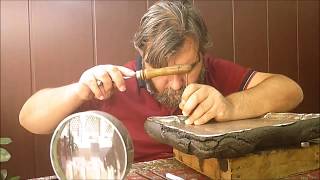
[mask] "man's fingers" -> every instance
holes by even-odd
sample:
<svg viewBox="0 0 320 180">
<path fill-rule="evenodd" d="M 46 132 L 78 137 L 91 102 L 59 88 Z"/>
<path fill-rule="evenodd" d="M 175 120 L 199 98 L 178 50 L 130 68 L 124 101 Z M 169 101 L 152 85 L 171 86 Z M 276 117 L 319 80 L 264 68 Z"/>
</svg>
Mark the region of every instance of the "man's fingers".
<svg viewBox="0 0 320 180">
<path fill-rule="evenodd" d="M 213 113 L 207 112 L 209 113 L 206 113 L 195 121 L 194 120 L 194 125 L 200 125 L 204 124 L 208 122 L 212 119 L 216 117 L 215 116 Z"/>
<path fill-rule="evenodd" d="M 189 97 L 183 106 L 182 113 L 184 115 L 190 115 L 193 110 L 202 102 L 207 98 L 208 94 L 208 92 L 204 90 L 198 89 L 197 91 L 193 92 L 194 93 L 190 96 Z"/>
<path fill-rule="evenodd" d="M 184 100 L 180 100 L 182 101 L 179 103 L 179 108 L 182 110 L 183 109 L 186 102 Z"/>
<path fill-rule="evenodd" d="M 97 84 L 100 90 L 103 94 L 104 98 L 108 98 L 111 94 L 113 90 L 113 84 L 108 74 L 103 75 L 105 76 L 97 76 L 96 78 Z"/>
<path fill-rule="evenodd" d="M 195 119 L 187 118 L 189 119 L 185 120 L 185 124 L 189 125 L 193 124 L 194 120 Z"/>
<path fill-rule="evenodd" d="M 198 90 L 201 86 L 198 84 L 189 84 L 185 89 L 181 97 L 181 100 L 186 102 L 193 93 Z"/>
<path fill-rule="evenodd" d="M 212 107 L 212 103 L 211 103 L 207 100 L 206 100 L 201 103 L 194 109 L 192 113 L 188 118 L 189 119 L 191 119 L 190 122 L 194 122 L 199 120 L 204 114 L 208 113 L 208 112 L 211 108 Z"/>
<path fill-rule="evenodd" d="M 116 87 L 121 91 L 125 91 L 126 89 L 125 84 L 122 73 L 121 73 L 117 67 L 113 66 L 114 67 L 111 67 L 108 71 L 109 74 Z"/>
<path fill-rule="evenodd" d="M 135 76 L 135 71 L 132 70 L 128 68 L 121 66 L 116 66 L 121 73 L 125 76 L 126 76 L 130 77 Z"/>
<path fill-rule="evenodd" d="M 88 76 L 88 80 L 86 82 L 88 86 L 91 90 L 96 98 L 101 100 L 104 99 L 105 92 L 104 92 L 103 88 L 99 88 L 98 83 L 97 85 L 97 80 L 94 75 L 90 75 L 92 76 Z"/>
<path fill-rule="evenodd" d="M 121 91 L 125 91 L 126 90 L 124 78 L 122 77 L 127 76 L 134 76 L 135 74 L 136 73 L 132 70 L 128 68 L 122 66 L 106 65 L 100 65 L 96 67 L 95 68 L 95 72 L 98 73 L 99 79 L 99 80 L 103 81 L 104 87 L 105 90 L 108 95 L 109 89 L 111 93 L 111 89 L 114 85 L 115 86 Z"/>
<path fill-rule="evenodd" d="M 81 76 L 79 82 L 85 85 L 89 88 L 91 92 L 90 93 L 94 94 L 95 98 L 102 100 L 103 99 L 107 98 L 112 95 L 113 90 L 113 86 L 115 86 L 121 91 L 125 91 L 126 88 L 123 76 L 134 76 L 135 72 L 130 69 L 121 66 L 107 65 L 100 65 L 89 69 L 84 72 Z"/>
</svg>

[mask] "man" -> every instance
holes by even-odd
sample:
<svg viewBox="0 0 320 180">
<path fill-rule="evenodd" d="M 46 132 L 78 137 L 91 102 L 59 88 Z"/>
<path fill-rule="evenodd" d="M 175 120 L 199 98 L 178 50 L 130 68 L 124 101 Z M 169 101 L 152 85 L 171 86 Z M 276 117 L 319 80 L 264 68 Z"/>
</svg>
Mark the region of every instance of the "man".
<svg viewBox="0 0 320 180">
<path fill-rule="evenodd" d="M 41 90 L 33 95 L 25 104 L 20 113 L 20 124 L 33 133 L 50 133 L 63 118 L 76 111 L 91 110 L 98 110 L 108 112 L 121 120 L 128 129 L 133 140 L 135 152 L 135 161 L 143 161 L 172 156 L 172 148 L 154 141 L 145 133 L 143 126 L 145 119 L 150 116 L 162 116 L 176 114 L 182 114 L 190 117 L 184 122 L 188 124 L 199 125 L 212 121 L 222 121 L 249 118 L 259 116 L 268 112 L 287 111 L 297 106 L 303 99 L 302 89 L 292 80 L 282 75 L 258 72 L 251 70 L 221 59 L 214 58 L 206 54 L 206 49 L 211 45 L 203 19 L 190 3 L 175 1 L 161 1 L 150 7 L 141 20 L 139 29 L 134 38 L 134 46 L 142 57 L 123 66 L 101 65 L 86 70 L 81 76 L 79 82 L 61 87 Z M 142 69 L 150 69 L 171 66 L 180 64 L 192 64 L 193 68 L 187 75 L 178 75 L 162 76 L 143 82 L 133 78 L 124 81 L 124 76 L 134 76 L 134 71 Z"/>
</svg>

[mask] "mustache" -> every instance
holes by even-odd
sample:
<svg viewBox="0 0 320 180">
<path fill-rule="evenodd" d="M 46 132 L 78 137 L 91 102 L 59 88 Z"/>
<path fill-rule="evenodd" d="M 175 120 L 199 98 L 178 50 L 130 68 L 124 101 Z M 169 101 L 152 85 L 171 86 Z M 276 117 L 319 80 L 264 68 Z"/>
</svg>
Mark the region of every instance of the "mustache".
<svg viewBox="0 0 320 180">
<path fill-rule="evenodd" d="M 163 92 L 155 94 L 155 99 L 156 97 L 157 101 L 166 106 L 172 108 L 178 107 L 178 106 L 181 101 L 181 97 L 186 86 L 184 86 L 178 90 L 175 90 L 171 88 L 166 88 Z"/>
<path fill-rule="evenodd" d="M 163 92 L 158 92 L 154 93 L 154 96 L 157 101 L 162 104 L 170 108 L 177 108 L 179 105 L 181 101 L 181 97 L 187 85 L 188 84 L 184 85 L 178 90 L 175 90 L 170 87 L 165 89 Z M 196 82 L 202 84 L 204 84 L 206 71 L 205 67 L 203 66 L 201 69 L 199 76 Z M 155 88 L 154 87 L 152 83 L 150 83 L 151 87 Z"/>
</svg>

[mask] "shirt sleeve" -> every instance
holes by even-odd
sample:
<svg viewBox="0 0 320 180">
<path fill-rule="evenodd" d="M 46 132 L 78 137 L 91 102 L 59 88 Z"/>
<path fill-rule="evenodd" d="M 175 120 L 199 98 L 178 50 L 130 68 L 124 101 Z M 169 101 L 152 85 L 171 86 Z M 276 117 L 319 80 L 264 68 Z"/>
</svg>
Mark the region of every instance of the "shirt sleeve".
<svg viewBox="0 0 320 180">
<path fill-rule="evenodd" d="M 241 91 L 246 89 L 248 84 L 254 75 L 255 71 L 249 68 L 244 67 L 227 60 L 216 58 L 211 57 L 206 55 L 204 61 L 205 59 L 206 73 L 206 82 L 214 87 L 221 93 L 225 96 L 235 92 Z"/>
</svg>

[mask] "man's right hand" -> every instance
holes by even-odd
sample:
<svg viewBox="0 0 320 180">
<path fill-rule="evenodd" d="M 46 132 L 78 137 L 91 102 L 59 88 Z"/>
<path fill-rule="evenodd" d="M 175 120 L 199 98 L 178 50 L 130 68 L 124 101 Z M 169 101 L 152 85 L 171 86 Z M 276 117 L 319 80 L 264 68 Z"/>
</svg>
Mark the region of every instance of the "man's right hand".
<svg viewBox="0 0 320 180">
<path fill-rule="evenodd" d="M 87 70 L 82 74 L 78 83 L 79 84 L 77 92 L 80 98 L 84 100 L 89 100 L 95 98 L 101 100 L 109 98 L 112 94 L 115 85 L 118 90 L 122 91 L 126 90 L 125 82 L 123 77 L 128 76 L 130 77 L 135 75 L 135 72 L 132 70 L 122 66 L 108 65 L 98 65 Z M 98 85 L 97 81 L 101 81 L 103 83 L 100 85 Z"/>
</svg>

